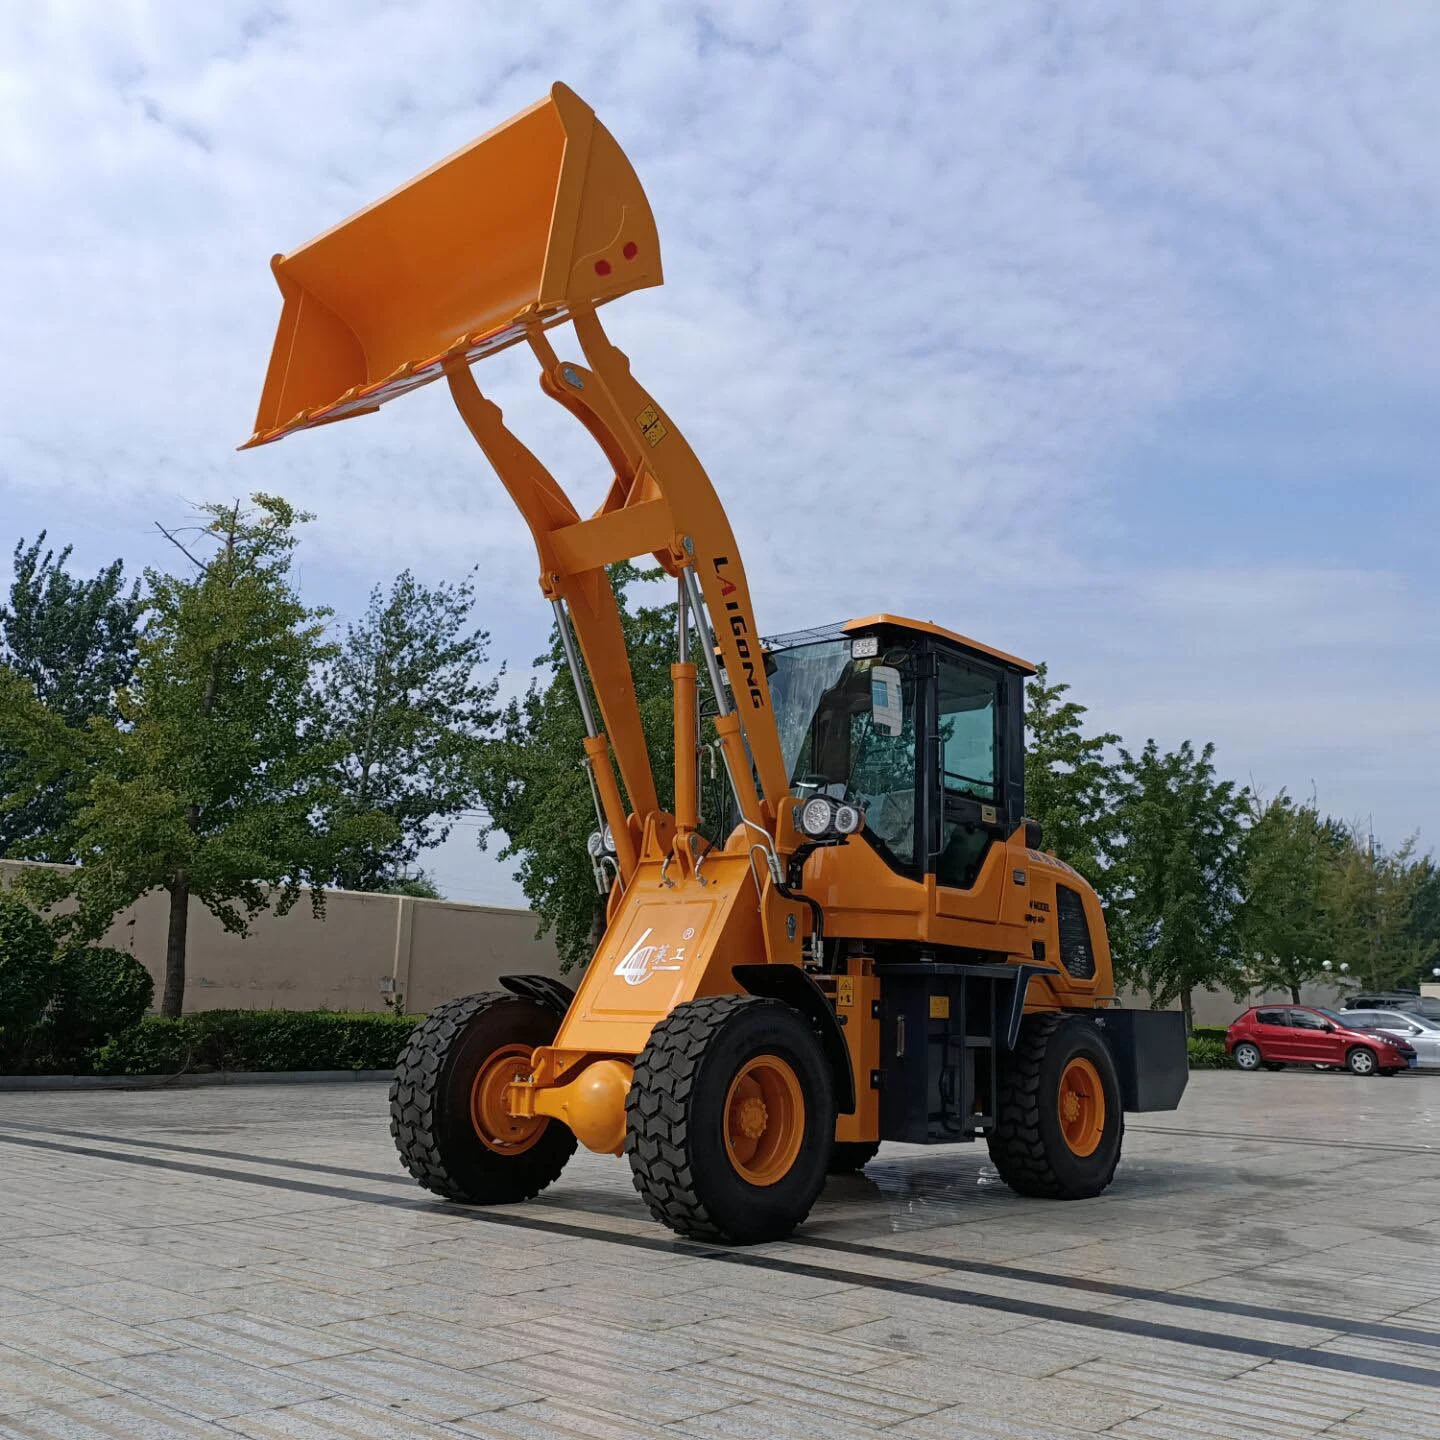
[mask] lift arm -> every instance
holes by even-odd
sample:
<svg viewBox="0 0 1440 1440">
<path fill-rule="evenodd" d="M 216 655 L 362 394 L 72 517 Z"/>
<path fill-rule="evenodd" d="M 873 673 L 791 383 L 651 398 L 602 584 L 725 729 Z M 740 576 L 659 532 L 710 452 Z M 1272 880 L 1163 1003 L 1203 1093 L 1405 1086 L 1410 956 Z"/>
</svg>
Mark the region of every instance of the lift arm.
<svg viewBox="0 0 1440 1440">
<path fill-rule="evenodd" d="M 595 719 L 577 666 L 576 679 L 587 724 L 587 761 L 615 836 L 619 869 L 628 880 L 647 819 L 660 813 L 617 604 L 604 567 L 648 554 L 675 577 L 693 609 L 721 711 L 717 729 L 742 816 L 774 838 L 779 805 L 789 789 L 747 581 L 729 521 L 705 471 L 673 422 L 631 374 L 627 357 L 605 336 L 596 308 L 623 293 L 661 283 L 659 244 L 647 199 L 622 149 L 579 97 L 558 83 L 547 98 L 296 251 L 271 261 L 285 303 L 253 435 L 245 448 L 362 413 L 443 376 L 462 417 L 532 530 L 539 560 L 541 590 L 552 603 L 568 654 L 572 625 L 602 713 Z M 541 389 L 585 425 L 611 466 L 612 480 L 601 507 L 584 519 L 537 457 L 508 429 L 498 408 L 481 394 L 470 369 L 475 361 L 524 340 L 539 361 Z M 676 671 L 676 793 L 681 834 L 694 822 L 693 669 L 683 655 Z M 559 360 L 546 331 L 572 321 L 585 363 Z M 627 820 L 608 755 L 612 745 L 633 819 Z M 728 676 L 730 697 L 719 677 L 716 650 Z M 681 691 L 689 675 L 691 707 L 682 706 Z"/>
</svg>

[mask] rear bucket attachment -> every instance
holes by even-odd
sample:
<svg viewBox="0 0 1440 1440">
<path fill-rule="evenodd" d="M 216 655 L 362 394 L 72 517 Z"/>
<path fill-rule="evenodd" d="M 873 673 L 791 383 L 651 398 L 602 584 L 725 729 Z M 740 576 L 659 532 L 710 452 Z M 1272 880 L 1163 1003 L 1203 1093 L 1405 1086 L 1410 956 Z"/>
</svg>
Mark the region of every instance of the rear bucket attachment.
<svg viewBox="0 0 1440 1440">
<path fill-rule="evenodd" d="M 283 310 L 249 449 L 294 431 L 373 411 L 387 400 L 440 377 L 447 365 L 465 364 L 523 338 L 527 324 L 556 324 L 573 311 L 662 281 L 658 238 L 645 193 L 620 147 L 586 104 L 561 83 L 545 99 L 297 250 L 271 260 L 283 298 Z"/>
</svg>

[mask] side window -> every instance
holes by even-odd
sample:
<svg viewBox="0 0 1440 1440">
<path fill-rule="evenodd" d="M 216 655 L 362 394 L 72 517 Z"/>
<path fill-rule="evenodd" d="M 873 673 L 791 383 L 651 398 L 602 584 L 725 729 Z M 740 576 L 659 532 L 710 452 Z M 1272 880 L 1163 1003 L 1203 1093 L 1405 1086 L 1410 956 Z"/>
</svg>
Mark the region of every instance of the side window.
<svg viewBox="0 0 1440 1440">
<path fill-rule="evenodd" d="M 967 889 L 974 885 L 995 835 L 981 817 L 980 805 L 997 805 L 999 764 L 997 733 L 1000 679 L 944 654 L 939 658 L 937 707 L 939 780 L 941 785 L 941 848 L 935 864 L 938 884 Z"/>
<path fill-rule="evenodd" d="M 987 803 L 995 803 L 997 796 L 997 740 L 998 678 L 977 671 L 945 655 L 939 665 L 938 721 L 941 744 L 942 785 L 947 794 L 966 796 Z"/>
<path fill-rule="evenodd" d="M 1075 979 L 1092 979 L 1096 970 L 1095 959 L 1081 894 L 1069 887 L 1057 884 L 1057 923 L 1061 961 L 1068 973 Z"/>
<path fill-rule="evenodd" d="M 1289 1011 L 1290 1025 L 1294 1028 L 1313 1030 L 1324 1030 L 1327 1022 L 1321 1017 L 1309 1011 Z"/>
<path fill-rule="evenodd" d="M 1262 1026 L 1287 1027 L 1289 1022 L 1284 1011 L 1262 1010 L 1256 1012 L 1256 1022 Z"/>
</svg>

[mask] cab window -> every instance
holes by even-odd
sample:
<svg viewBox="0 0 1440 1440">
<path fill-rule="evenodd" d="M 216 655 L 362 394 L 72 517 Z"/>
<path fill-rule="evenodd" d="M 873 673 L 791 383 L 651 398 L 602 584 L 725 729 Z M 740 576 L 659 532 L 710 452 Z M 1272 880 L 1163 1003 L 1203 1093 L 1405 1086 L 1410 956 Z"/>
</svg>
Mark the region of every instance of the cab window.
<svg viewBox="0 0 1440 1440">
<path fill-rule="evenodd" d="M 952 656 L 940 655 L 938 665 L 937 722 L 937 751 L 941 798 L 940 850 L 936 860 L 937 883 L 950 887 L 967 889 L 973 887 L 995 835 L 993 814 L 988 821 L 981 808 L 998 806 L 998 744 L 999 678 Z"/>
<path fill-rule="evenodd" d="M 903 869 L 914 864 L 916 819 L 916 690 L 913 661 L 910 652 L 896 648 L 877 660 L 848 660 L 813 701 L 813 715 L 798 749 L 792 772 L 792 791 L 801 797 L 816 793 L 851 799 L 863 809 L 866 818 L 863 836 L 890 864 Z M 898 706 L 900 726 L 897 734 L 875 722 L 876 682 L 871 672 L 883 664 L 883 670 L 899 678 Z"/>
<path fill-rule="evenodd" d="M 942 785 L 947 794 L 966 796 L 992 805 L 996 801 L 998 678 L 978 671 L 949 656 L 941 656 L 939 668 L 938 720 L 942 762 Z"/>
</svg>

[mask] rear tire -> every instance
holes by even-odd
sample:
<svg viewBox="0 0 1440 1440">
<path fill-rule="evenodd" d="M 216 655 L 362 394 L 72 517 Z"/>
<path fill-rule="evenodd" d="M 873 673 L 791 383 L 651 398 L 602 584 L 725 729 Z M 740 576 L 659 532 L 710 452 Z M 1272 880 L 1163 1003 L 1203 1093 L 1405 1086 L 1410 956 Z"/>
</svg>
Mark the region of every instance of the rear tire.
<svg viewBox="0 0 1440 1440">
<path fill-rule="evenodd" d="M 1076 1199 L 1095 1197 L 1110 1185 L 1120 1156 L 1124 1125 L 1118 1078 L 1109 1048 L 1094 1027 L 1079 1017 L 1044 1014 L 1025 1019 L 1015 1049 L 1003 1060 L 994 1130 L 987 1138 L 990 1157 L 1002 1179 L 1018 1194 L 1037 1198 Z"/>
<path fill-rule="evenodd" d="M 859 1172 L 879 1153 L 880 1141 L 862 1142 L 849 1142 L 837 1141 L 832 1144 L 827 1173 L 834 1175 L 852 1174 Z"/>
<path fill-rule="evenodd" d="M 1356 1046 L 1347 1053 L 1345 1063 L 1347 1069 L 1354 1075 L 1365 1077 L 1378 1073 L 1378 1058 L 1375 1052 L 1366 1046 Z"/>
<path fill-rule="evenodd" d="M 510 1120 L 503 1104 L 504 1088 L 515 1073 L 528 1073 L 530 1051 L 553 1040 L 562 1017 L 534 1000 L 499 992 L 465 997 L 438 1007 L 414 1030 L 399 1060 L 390 1090 L 391 1130 L 403 1165 L 422 1186 L 448 1200 L 482 1206 L 530 1200 L 558 1177 L 577 1145 L 572 1131 L 554 1119 Z"/>
<path fill-rule="evenodd" d="M 797 1010 L 777 1000 L 744 995 L 707 997 L 679 1005 L 655 1027 L 637 1062 L 627 1101 L 626 1151 L 635 1186 L 653 1216 L 683 1236 L 751 1243 L 785 1238 L 805 1219 L 824 1185 L 835 1125 L 832 1080 L 817 1035 Z"/>
</svg>

